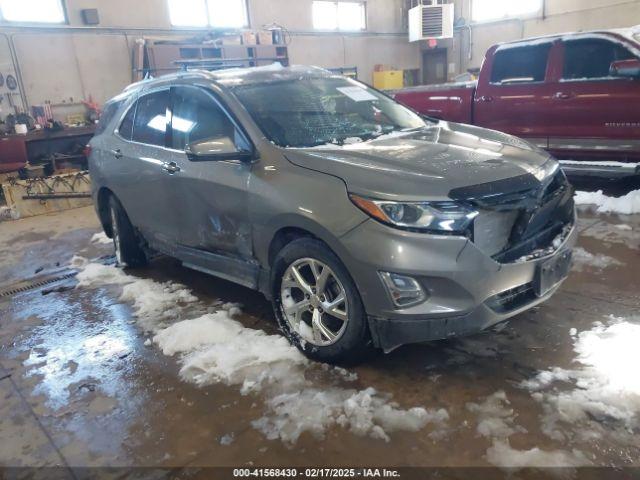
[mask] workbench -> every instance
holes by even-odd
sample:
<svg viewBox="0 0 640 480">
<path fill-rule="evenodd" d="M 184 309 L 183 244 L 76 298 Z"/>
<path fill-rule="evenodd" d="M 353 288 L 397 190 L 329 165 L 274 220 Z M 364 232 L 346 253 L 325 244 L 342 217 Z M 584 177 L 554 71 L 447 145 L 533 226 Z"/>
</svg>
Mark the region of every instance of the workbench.
<svg viewBox="0 0 640 480">
<path fill-rule="evenodd" d="M 26 166 L 27 162 L 31 165 L 40 165 L 50 163 L 54 154 L 61 154 L 76 153 L 78 145 L 86 145 L 95 132 L 95 125 L 79 127 L 67 127 L 63 130 L 56 131 L 44 130 L 34 130 L 24 135 L 15 134 L 0 136 L 0 173 L 16 171 Z"/>
</svg>

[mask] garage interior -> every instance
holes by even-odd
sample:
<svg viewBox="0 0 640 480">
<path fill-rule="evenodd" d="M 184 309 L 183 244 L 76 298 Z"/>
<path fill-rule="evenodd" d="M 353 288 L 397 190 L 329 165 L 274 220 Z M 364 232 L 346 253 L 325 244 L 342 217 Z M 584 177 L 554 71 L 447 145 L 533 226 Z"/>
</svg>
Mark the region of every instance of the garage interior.
<svg viewBox="0 0 640 480">
<path fill-rule="evenodd" d="M 366 476 L 364 469 L 387 469 L 400 478 L 504 477 L 635 478 L 640 468 L 640 274 L 640 96 L 640 0 L 348 0 L 332 1 L 300 0 L 0 0 L 0 393 L 0 477 L 15 478 L 226 478 L 275 476 L 261 468 L 299 469 L 356 468 L 355 476 Z M 93 204 L 88 147 L 106 103 L 131 84 L 177 72 L 288 68 L 292 65 L 317 66 L 379 89 L 420 112 L 447 121 L 463 121 L 421 109 L 401 95 L 438 96 L 463 105 L 450 87 L 478 88 L 473 109 L 490 97 L 480 94 L 485 56 L 495 44 L 522 41 L 526 49 L 552 36 L 624 30 L 631 55 L 606 61 L 631 71 L 618 91 L 615 77 L 594 80 L 589 107 L 576 114 L 568 103 L 542 109 L 561 124 L 587 117 L 606 124 L 610 137 L 598 134 L 573 146 L 581 128 L 567 140 L 540 139 L 526 124 L 540 99 L 527 103 L 526 81 L 516 87 L 521 102 L 510 123 L 524 122 L 521 130 L 506 130 L 559 157 L 575 192 L 578 237 L 569 276 L 549 300 L 479 334 L 407 345 L 342 366 L 305 359 L 280 333 L 270 301 L 253 289 L 185 267 L 180 261 L 158 253 L 145 268 L 123 269 L 116 266 L 113 240 L 105 234 Z M 615 99 L 624 98 L 612 124 L 596 98 Z M 586 145 L 594 145 L 595 158 L 581 158 Z M 500 121 L 489 125 L 472 116 L 478 126 L 499 130 Z M 337 479 L 352 476 L 347 470 L 334 473 Z"/>
</svg>

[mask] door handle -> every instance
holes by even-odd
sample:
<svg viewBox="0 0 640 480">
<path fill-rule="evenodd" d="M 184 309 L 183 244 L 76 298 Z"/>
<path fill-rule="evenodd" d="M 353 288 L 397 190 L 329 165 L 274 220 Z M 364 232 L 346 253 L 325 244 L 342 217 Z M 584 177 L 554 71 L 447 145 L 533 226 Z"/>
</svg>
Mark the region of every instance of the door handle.
<svg viewBox="0 0 640 480">
<path fill-rule="evenodd" d="M 116 159 L 119 159 L 123 157 L 122 151 L 119 149 L 115 149 L 111 151 L 113 155 Z"/>
<path fill-rule="evenodd" d="M 178 172 L 181 171 L 180 167 L 175 163 L 177 162 L 166 162 L 162 164 L 163 171 L 164 170 L 170 174 L 173 174 Z"/>
<path fill-rule="evenodd" d="M 571 94 L 564 92 L 558 92 L 553 95 L 554 100 L 555 99 L 559 99 L 564 100 L 569 99 L 571 98 Z"/>
<path fill-rule="evenodd" d="M 491 102 L 495 99 L 491 96 L 481 96 L 480 99 L 483 102 Z"/>
</svg>

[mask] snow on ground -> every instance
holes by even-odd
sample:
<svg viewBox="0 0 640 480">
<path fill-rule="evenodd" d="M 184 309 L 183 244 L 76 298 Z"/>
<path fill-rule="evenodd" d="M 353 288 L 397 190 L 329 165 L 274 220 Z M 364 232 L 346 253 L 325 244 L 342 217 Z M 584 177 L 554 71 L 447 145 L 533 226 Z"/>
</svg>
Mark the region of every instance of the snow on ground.
<svg viewBox="0 0 640 480">
<path fill-rule="evenodd" d="M 575 203 L 578 205 L 596 205 L 598 213 L 608 213 L 633 214 L 640 213 L 640 190 L 632 191 L 621 197 L 610 197 L 603 194 L 602 189 L 595 192 L 590 192 L 578 191 L 575 195 Z"/>
<path fill-rule="evenodd" d="M 575 247 L 573 251 L 573 271 L 581 271 L 585 268 L 590 268 L 600 270 L 613 266 L 619 266 L 624 264 L 612 257 L 602 254 L 593 254 L 581 247 Z"/>
<path fill-rule="evenodd" d="M 596 439 L 608 434 L 614 435 L 618 441 L 637 446 L 637 437 L 634 433 L 640 429 L 640 376 L 637 369 L 640 364 L 640 316 L 627 319 L 610 317 L 605 323 L 596 323 L 590 331 L 573 332 L 574 350 L 577 354 L 575 368 L 555 368 L 541 372 L 535 377 L 523 383 L 523 387 L 532 391 L 534 398 L 543 405 L 543 432 L 553 439 L 560 441 L 570 441 L 573 435 L 577 435 L 583 440 Z"/>
<path fill-rule="evenodd" d="M 337 424 L 357 435 L 370 437 L 386 441 L 390 440 L 389 433 L 400 431 L 417 432 L 429 424 L 439 429 L 444 428 L 449 417 L 446 409 L 429 410 L 419 407 L 403 410 L 390 400 L 390 395 L 381 394 L 372 388 L 361 390 L 337 388 L 338 387 L 320 388 L 310 387 L 297 392 L 284 393 L 268 399 L 267 403 L 273 414 L 267 415 L 253 422 L 253 426 L 264 433 L 268 439 L 279 439 L 288 443 L 295 443 L 303 432 L 307 431 L 319 438 L 323 438 L 326 431 Z"/>
<path fill-rule="evenodd" d="M 486 460 L 495 466 L 509 468 L 536 467 L 571 467 L 586 465 L 590 463 L 581 451 L 556 450 L 550 451 L 542 450 L 536 447 L 526 450 L 520 450 L 512 448 L 509 437 L 518 433 L 528 433 L 525 428 L 516 424 L 516 416 L 504 391 L 500 390 L 489 396 L 481 403 L 467 403 L 466 408 L 477 416 L 478 420 L 476 429 L 479 435 L 491 441 L 491 445 L 486 452 Z"/>
<path fill-rule="evenodd" d="M 96 288 L 114 285 L 121 287 L 120 300 L 130 303 L 140 326 L 153 334 L 152 341 L 167 355 L 178 355 L 181 377 L 200 386 L 217 383 L 240 387 L 242 395 L 259 392 L 264 396 L 266 409 L 262 417 L 253 421 L 252 425 L 270 439 L 279 439 L 286 443 L 295 443 L 304 431 L 321 438 L 329 428 L 342 427 L 358 435 L 390 441 L 389 434 L 398 431 L 418 431 L 431 424 L 436 435 L 445 429 L 448 416 L 447 410 L 416 407 L 406 410 L 391 401 L 391 396 L 368 387 L 362 390 L 342 387 L 340 383 L 357 381 L 357 376 L 341 368 L 325 366 L 310 362 L 281 335 L 269 335 L 262 331 L 245 327 L 231 317 L 241 313 L 237 304 L 204 305 L 185 286 L 172 282 L 159 282 L 132 276 L 113 266 L 91 263 L 80 257 L 74 257 L 72 265 L 81 270 L 78 274 L 78 288 Z M 312 369 L 318 369 L 329 377 L 325 385 L 308 380 L 306 374 Z"/>
<path fill-rule="evenodd" d="M 112 244 L 113 241 L 103 232 L 99 232 L 99 233 L 94 234 L 91 239 L 91 243 L 102 244 Z"/>
<path fill-rule="evenodd" d="M 617 248 L 622 244 L 623 248 L 634 249 L 640 248 L 640 236 L 638 233 L 638 228 L 627 224 L 622 224 L 618 225 L 610 223 L 606 221 L 601 221 L 594 224 L 586 225 L 579 234 L 583 237 L 593 238 L 607 243 L 620 244 L 614 246 Z"/>
<path fill-rule="evenodd" d="M 487 451 L 486 457 L 488 461 L 494 465 L 507 468 L 534 468 L 557 467 L 576 467 L 589 465 L 590 461 L 586 458 L 582 452 L 576 450 L 568 451 L 561 450 L 549 451 L 545 451 L 535 447 L 528 450 L 519 450 L 512 448 L 508 441 L 495 440 L 493 444 Z"/>
</svg>

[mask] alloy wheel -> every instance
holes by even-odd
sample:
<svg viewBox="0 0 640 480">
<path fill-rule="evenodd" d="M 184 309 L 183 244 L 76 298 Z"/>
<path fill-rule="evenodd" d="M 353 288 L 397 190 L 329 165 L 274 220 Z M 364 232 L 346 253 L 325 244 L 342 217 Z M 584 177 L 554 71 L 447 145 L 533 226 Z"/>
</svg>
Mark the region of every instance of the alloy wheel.
<svg viewBox="0 0 640 480">
<path fill-rule="evenodd" d="M 344 333 L 349 319 L 345 288 L 340 280 L 330 267 L 318 260 L 311 258 L 302 258 L 291 264 L 284 273 L 281 285 L 281 297 L 284 315 L 291 330 L 297 332 L 303 340 L 317 346 L 326 346 L 331 345 L 338 341 Z"/>
</svg>

